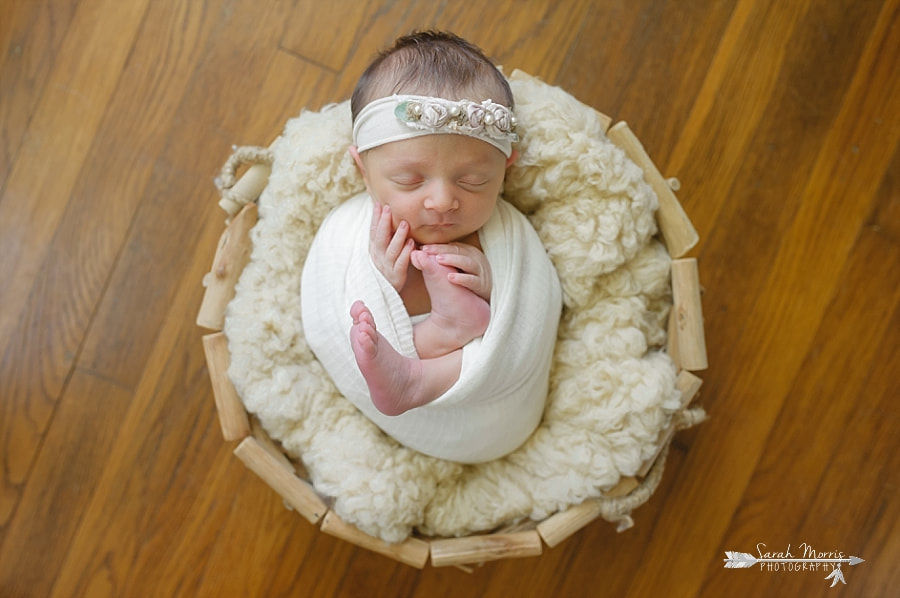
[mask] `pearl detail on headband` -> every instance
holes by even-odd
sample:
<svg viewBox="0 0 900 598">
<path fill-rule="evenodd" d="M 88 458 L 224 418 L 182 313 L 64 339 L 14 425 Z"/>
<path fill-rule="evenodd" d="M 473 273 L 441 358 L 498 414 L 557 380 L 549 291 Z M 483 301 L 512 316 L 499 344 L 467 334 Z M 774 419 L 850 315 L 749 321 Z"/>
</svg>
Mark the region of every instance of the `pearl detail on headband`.
<svg viewBox="0 0 900 598">
<path fill-rule="evenodd" d="M 445 127 L 454 131 L 476 136 L 485 135 L 493 139 L 502 139 L 513 143 L 519 140 L 515 130 L 517 121 L 511 110 L 507 107 L 488 100 L 479 103 L 468 100 L 451 101 L 440 98 L 425 98 L 400 102 L 395 109 L 395 116 L 409 126 L 414 128 L 436 132 Z"/>
</svg>

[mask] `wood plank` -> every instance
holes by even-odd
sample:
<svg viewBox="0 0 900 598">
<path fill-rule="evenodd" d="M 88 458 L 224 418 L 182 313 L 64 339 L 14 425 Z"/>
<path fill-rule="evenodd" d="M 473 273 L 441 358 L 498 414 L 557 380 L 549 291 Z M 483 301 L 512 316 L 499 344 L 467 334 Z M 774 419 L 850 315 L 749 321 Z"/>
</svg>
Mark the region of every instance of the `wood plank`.
<svg viewBox="0 0 900 598">
<path fill-rule="evenodd" d="M 265 110 L 252 110 L 244 115 L 244 124 L 248 130 L 259 136 L 257 140 L 247 135 L 242 137 L 248 145 L 268 146 L 275 138 L 281 134 L 287 121 L 299 115 L 301 109 L 317 110 L 327 104 L 344 99 L 333 92 L 338 77 L 333 73 L 328 72 L 316 65 L 312 65 L 285 51 L 279 51 L 274 55 L 261 87 L 262 92 L 261 97 L 265 97 Z"/>
<path fill-rule="evenodd" d="M 31 280 L 32 290 L 24 296 L 25 305 L 8 339 L 10 354 L 21 355 L 22 368 L 7 360 L 0 367 L 0 384 L 3 395 L 11 398 L 1 408 L 7 411 L 6 422 L 31 421 L 20 429 L 12 472 L 24 470 L 42 433 L 86 331 L 126 235 L 153 165 L 146 152 L 163 148 L 164 131 L 171 122 L 171 112 L 179 100 L 197 57 L 180 55 L 164 61 L 174 35 L 189 47 L 209 34 L 210 24 L 201 27 L 199 12 L 189 9 L 196 3 L 186 2 L 168 7 L 179 11 L 152 10 L 134 47 L 133 62 L 126 66 L 117 92 L 109 101 L 97 130 L 98 140 L 91 146 L 75 187 L 55 190 L 68 201 L 52 239 L 41 250 L 47 256 Z M 90 119 L 73 108 L 71 127 L 83 119 L 86 124 Z M 94 85 L 89 80 L 69 82 L 72 88 Z M 126 34 L 130 25 L 124 22 L 119 34 Z M 13 315 L 14 303 L 2 316 Z M 134 119 L 136 108 L 143 118 Z M 12 365 L 14 372 L 1 372 Z M 79 155 L 69 152 L 76 163 Z"/>
<path fill-rule="evenodd" d="M 894 11 L 885 9 L 867 45 L 840 112 L 820 150 L 803 192 L 797 196 L 798 213 L 771 265 L 766 283 L 759 288 L 756 303 L 741 320 L 752 323 L 738 340 L 729 344 L 729 358 L 743 367 L 726 372 L 723 380 L 712 376 L 713 384 L 729 388 L 754 388 L 753 396 L 765 400 L 752 400 L 747 396 L 733 397 L 728 409 L 743 413 L 740 423 L 731 420 L 716 426 L 704 426 L 706 434 L 700 435 L 691 455 L 705 454 L 706 458 L 690 464 L 704 473 L 705 483 L 669 500 L 664 517 L 671 530 L 651 546 L 647 559 L 667 558 L 670 566 L 681 572 L 672 591 L 687 594 L 697 592 L 703 573 L 689 563 L 690 554 L 677 552 L 689 530 L 696 543 L 717 544 L 736 508 L 771 429 L 803 360 L 803 354 L 780 349 L 791 346 L 810 346 L 853 243 L 869 211 L 873 194 L 897 143 L 896 134 L 885 136 L 884 131 L 898 131 L 900 114 L 898 81 L 888 75 L 897 61 L 898 42 L 890 38 L 900 33 L 888 27 Z M 717 501 L 704 510 L 704 526 L 698 528 L 689 524 L 699 494 L 717 496 Z M 660 570 L 641 576 L 631 588 L 632 595 L 642 595 L 647 588 L 662 583 L 667 574 Z M 847 158 L 845 147 L 865 147 L 865 157 Z M 860 120 L 859 114 L 877 114 L 885 120 L 876 128 L 869 119 Z M 779 360 L 768 359 L 769 352 L 779 352 Z M 852 202 L 844 201 L 847 196 L 858 198 Z"/>
<path fill-rule="evenodd" d="M 458 3 L 444 4 L 417 2 L 413 0 L 405 0 L 401 2 L 375 1 L 365 4 L 366 15 L 361 26 L 362 35 L 355 41 L 355 51 L 351 53 L 332 98 L 348 98 L 358 77 L 374 56 L 376 51 L 392 44 L 394 39 L 415 29 L 437 28 L 452 31 L 476 44 L 508 73 L 518 68 L 552 82 L 569 56 L 571 44 L 568 40 L 581 28 L 585 15 L 591 10 L 591 3 L 584 0 L 567 0 L 563 2 L 536 0 L 525 11 L 520 4 L 508 0 L 479 6 L 477 10 Z M 496 23 L 505 23 L 502 28 L 497 28 Z"/>
<path fill-rule="evenodd" d="M 323 536 L 316 528 L 285 507 L 281 498 L 236 459 L 226 451 L 215 457 L 209 465 L 222 473 L 209 481 L 187 519 L 189 527 L 178 538 L 177 549 L 160 564 L 154 565 L 139 576 L 143 579 L 163 579 L 158 588 L 160 595 L 213 596 L 244 595 L 284 595 L 312 586 L 321 577 L 331 577 L 320 568 L 310 569 L 307 565 L 313 557 L 310 552 L 314 550 L 329 553 L 339 548 L 337 541 L 332 545 L 320 543 L 319 538 Z"/>
<path fill-rule="evenodd" d="M 706 247 L 710 244 L 712 232 L 731 216 L 721 215 L 741 206 L 751 208 L 760 216 L 767 198 L 790 198 L 800 192 L 816 152 L 841 107 L 842 99 L 863 49 L 864 32 L 872 28 L 880 3 L 829 2 L 814 0 L 778 4 L 756 0 L 745 0 L 737 4 L 731 23 L 670 159 L 654 153 L 664 172 L 678 175 L 682 186 L 682 201 Z M 757 251 L 776 241 L 784 229 L 761 222 L 769 234 L 742 259 L 761 258 Z M 755 224 L 762 218 L 743 213 L 744 222 Z M 789 218 L 794 201 L 779 206 Z M 823 64 L 829 65 L 827 82 L 820 72 Z M 734 202 L 735 195 L 746 195 L 746 201 Z M 704 205 L 694 217 L 694 205 Z"/>
<path fill-rule="evenodd" d="M 304 571 L 302 587 L 305 595 L 316 596 L 333 596 L 343 583 L 343 577 L 340 572 L 347 570 L 357 554 L 363 551 L 353 544 L 319 532 L 313 542 L 304 561 Z M 284 595 L 288 596 L 295 592 L 296 584 L 286 584 L 282 582 L 280 588 Z M 390 561 L 386 561 L 383 557 L 377 557 L 382 560 L 384 565 L 390 566 Z M 314 570 L 319 573 L 313 575 Z"/>
<path fill-rule="evenodd" d="M 43 441 L 32 471 L 21 493 L 21 502 L 15 516 L 3 530 L 0 546 L 0 587 L 7 596 L 49 595 L 59 570 L 66 557 L 80 519 L 88 503 L 117 437 L 117 427 L 96 425 L 98 421 L 116 421 L 126 412 L 132 399 L 131 391 L 77 370 L 66 388 L 66 400 L 61 401 L 56 417 L 61 424 L 50 427 Z"/>
<path fill-rule="evenodd" d="M 867 531 L 871 531 L 867 538 L 858 544 L 860 554 L 869 556 L 866 560 L 869 566 L 864 575 L 853 575 L 854 591 L 858 591 L 860 595 L 867 596 L 889 595 L 900 581 L 900 572 L 896 566 L 896 555 L 900 554 L 900 502 L 891 496 L 877 497 L 883 500 L 878 504 L 885 507 L 874 512 L 880 519 L 867 525 Z M 900 452 L 895 449 L 883 471 L 887 474 L 900 470 L 900 465 L 897 458 Z M 880 482 L 879 490 L 894 490 L 897 486 L 897 480 L 895 476 L 890 482 Z M 846 540 L 842 540 L 842 545 L 847 544 Z"/>
<path fill-rule="evenodd" d="M 174 114 L 171 126 L 164 130 L 163 145 L 133 214 L 134 225 L 128 232 L 115 270 L 109 280 L 106 297 L 97 309 L 94 327 L 110 333 L 89 335 L 85 340 L 81 361 L 88 367 L 127 386 L 135 386 L 166 310 L 176 292 L 176 285 L 189 263 L 185 255 L 211 263 L 215 247 L 198 244 L 199 230 L 210 224 L 216 225 L 220 234 L 222 218 L 211 181 L 230 153 L 230 146 L 246 136 L 255 140 L 257 132 L 245 130 L 246 115 L 252 111 L 265 109 L 259 87 L 276 52 L 271 41 L 277 36 L 290 3 L 283 0 L 264 4 L 263 10 L 249 2 L 230 4 L 228 19 L 221 24 L 212 43 L 198 49 L 197 66 Z M 237 97 L 210 91 L 230 88 L 239 84 L 252 91 Z M 153 301 L 147 301 L 146 288 L 153 288 Z M 243 47 L 238 57 L 234 55 L 236 46 Z M 142 318 L 130 317 L 141 312 Z"/>
<path fill-rule="evenodd" d="M 185 527 L 172 537 L 164 555 L 158 555 L 159 562 L 153 567 L 154 590 L 161 595 L 199 596 L 204 582 L 213 576 L 218 582 L 231 583 L 233 588 L 239 587 L 239 582 L 226 571 L 210 563 L 219 551 L 240 552 L 248 568 L 242 572 L 243 579 L 259 583 L 263 577 L 250 569 L 260 553 L 271 556 L 263 547 L 278 542 L 272 538 L 272 531 L 282 532 L 290 520 L 280 503 L 267 508 L 263 489 L 253 493 L 256 482 L 255 476 L 230 455 L 230 446 L 222 442 L 214 458 L 198 462 L 197 466 L 206 466 L 209 470 L 192 501 L 182 498 L 177 502 L 189 512 L 185 518 Z M 225 532 L 229 519 L 235 515 L 252 520 L 256 527 L 254 536 L 242 536 Z M 148 573 L 142 571 L 141 578 L 148 579 Z M 297 537 L 294 544 L 302 543 Z"/>
<path fill-rule="evenodd" d="M 581 30 L 586 16 L 592 8 L 592 3 L 586 0 L 570 0 L 563 2 L 551 0 L 534 0 L 528 3 L 527 8 L 520 2 L 506 1 L 481 4 L 476 11 L 462 3 L 449 3 L 438 24 L 451 30 L 479 46 L 494 62 L 502 67 L 506 73 L 511 73 L 517 68 L 546 81 L 555 81 L 570 51 L 573 33 Z"/>
<path fill-rule="evenodd" d="M 703 95 L 700 91 L 708 75 L 711 61 L 721 54 L 721 46 L 731 41 L 732 30 L 726 30 L 738 0 L 709 3 L 703 0 L 688 0 L 675 3 L 640 0 L 635 2 L 595 3 L 584 17 L 583 33 L 577 37 L 556 82 L 582 101 L 619 120 L 628 121 L 666 177 L 680 174 L 679 170 L 668 165 L 672 151 L 695 104 Z"/>
<path fill-rule="evenodd" d="M 50 2 L 31 2 L 24 0 L 3 7 L 3 18 L 0 22 L 0 48 L 6 50 L 0 60 L 0 87 L 3 91 L 3 100 L 0 104 L 0 191 L 4 187 L 28 126 L 44 90 L 58 52 L 66 33 L 77 3 L 70 0 L 62 0 Z"/>
<path fill-rule="evenodd" d="M 73 318 L 83 325 L 94 305 L 80 302 L 79 285 L 57 287 L 66 269 L 54 261 L 43 265 L 79 174 L 116 84 L 142 14 L 144 2 L 122 3 L 89 0 L 80 4 L 46 85 L 48 93 L 42 94 L 0 201 L 0 249 L 5 257 L 0 266 L 0 302 L 4 307 L 0 314 L 0 393 L 5 399 L 0 407 L 6 465 L 0 475 L 0 525 L 7 521 L 51 415 L 59 391 L 70 369 L 80 338 L 77 324 L 72 331 L 66 324 Z M 54 321 L 64 322 L 61 329 L 52 327 Z M 70 244 L 65 250 L 71 256 L 74 248 Z M 21 363 L 15 357 L 26 350 Z"/>
<path fill-rule="evenodd" d="M 560 592 L 560 586 L 571 570 L 574 558 L 581 548 L 580 537 L 550 550 L 545 550 L 540 557 L 522 560 L 511 560 L 499 561 L 491 564 L 490 577 L 483 584 L 483 591 L 479 590 L 477 593 L 484 596 L 533 596 L 538 593 L 548 596 L 562 596 L 573 595 Z M 474 584 L 483 573 L 476 570 L 472 575 Z M 581 592 L 575 594 L 585 595 L 589 590 L 582 588 Z M 597 522 L 601 526 L 606 522 Z"/>
<path fill-rule="evenodd" d="M 0 266 L 0 302 L 5 308 L 0 314 L 0 352 L 11 343 L 12 332 L 28 302 L 30 289 L 64 211 L 116 85 L 146 6 L 146 0 L 124 3 L 113 0 L 85 0 L 79 3 L 46 84 L 17 153 L 0 201 L 0 249 L 5 257 Z"/>
<path fill-rule="evenodd" d="M 792 52 L 782 79 L 793 82 L 790 88 L 780 87 L 771 100 L 767 118 L 761 122 L 752 146 L 766 151 L 747 151 L 743 172 L 737 180 L 721 178 L 720 172 L 714 168 L 697 169 L 695 174 L 708 182 L 715 178 L 707 196 L 713 201 L 700 217 L 707 218 L 719 199 L 726 196 L 724 210 L 717 214 L 718 223 L 707 236 L 695 218 L 703 241 L 702 254 L 704 286 L 709 289 L 727 287 L 732 290 L 727 294 L 712 294 L 706 298 L 705 325 L 707 339 L 714 338 L 715 345 L 708 347 L 713 355 L 723 351 L 742 336 L 745 327 L 750 326 L 752 305 L 769 275 L 771 262 L 790 233 L 789 224 L 795 218 L 797 207 L 827 133 L 835 128 L 842 98 L 851 82 L 849 75 L 859 60 L 863 45 L 851 32 L 869 31 L 877 15 L 871 14 L 877 6 L 869 5 L 867 13 L 859 14 L 856 2 L 845 15 L 829 3 L 826 10 L 814 9 L 809 12 L 793 45 L 802 50 L 802 59 Z M 739 108 L 729 114 L 721 113 L 715 118 L 742 119 L 739 89 L 722 88 L 716 97 L 723 107 Z M 696 152 L 722 155 L 729 153 L 733 137 L 710 133 L 702 138 L 707 149 L 695 148 Z M 815 65 L 827 61 L 834 67 L 835 78 L 824 84 Z M 738 229 L 756 240 L 753 244 L 735 243 L 733 236 L 723 232 Z M 836 33 L 827 44 L 814 32 L 818 26 Z M 720 379 L 714 375 L 707 382 L 707 388 L 715 395 Z M 686 194 L 687 205 L 697 194 Z M 803 123 L 802 134 L 797 130 L 798 123 Z M 818 23 L 827 14 L 827 23 Z M 845 118 L 854 118 L 849 111 Z"/>
<path fill-rule="evenodd" d="M 719 46 L 710 54 L 711 59 L 695 101 L 673 148 L 668 172 L 678 173 L 681 183 L 693 188 L 694 179 L 686 178 L 681 172 L 694 160 L 701 161 L 694 146 L 704 140 L 715 140 L 718 150 L 727 149 L 731 155 L 717 156 L 718 160 L 730 165 L 745 151 L 748 138 L 761 117 L 756 111 L 767 103 L 774 83 L 770 77 L 778 71 L 785 57 L 786 48 L 768 43 L 767 39 L 788 39 L 791 35 L 800 7 L 793 8 L 786 14 L 771 14 L 772 23 L 766 20 L 766 5 L 754 0 L 741 0 L 734 4 Z M 753 73 L 752 101 L 745 103 L 748 84 L 747 78 L 739 73 Z M 708 226 L 699 226 L 701 237 L 705 239 Z M 706 214 L 705 224 L 715 219 L 715 214 Z M 705 194 L 698 187 L 697 192 L 701 197 L 718 196 Z M 734 108 L 740 109 L 741 113 L 735 115 Z M 764 32 L 768 30 L 772 33 L 767 38 Z M 730 100 L 741 98 L 739 104 Z M 721 179 L 730 180 L 733 174 Z M 726 131 L 730 136 L 721 137 Z"/>
<path fill-rule="evenodd" d="M 349 98 L 362 72 L 374 58 L 378 51 L 392 45 L 396 38 L 417 29 L 446 28 L 447 24 L 443 15 L 446 7 L 444 3 L 423 2 L 414 0 L 369 0 L 358 7 L 364 14 L 358 36 L 355 40 L 355 46 L 348 58 L 346 65 L 337 78 L 336 85 L 327 97 L 328 101 L 335 101 Z"/>
<path fill-rule="evenodd" d="M 216 210 L 214 202 L 192 204 L 176 193 L 168 196 L 168 207 L 154 199 L 156 220 L 140 221 L 132 233 L 142 229 L 144 245 L 132 246 L 131 255 L 152 262 L 162 289 L 182 289 L 154 308 L 156 314 L 166 314 L 167 327 L 139 296 L 138 288 L 130 294 L 135 303 L 123 312 L 142 313 L 143 338 L 130 338 L 121 325 L 136 319 L 132 317 L 100 325 L 94 329 L 116 336 L 116 340 L 100 335 L 107 348 L 102 357 L 115 360 L 134 356 L 128 351 L 135 351 L 145 359 L 135 371 L 107 370 L 114 377 L 124 378 L 130 384 L 142 380 L 134 405 L 122 427 L 131 433 L 123 437 L 100 485 L 101 491 L 89 507 L 57 589 L 61 595 L 71 595 L 71 590 L 130 593 L 129 586 L 153 578 L 163 550 L 159 550 L 173 530 L 166 515 L 171 503 L 148 504 L 142 501 L 144 496 L 171 496 L 173 501 L 184 494 L 166 491 L 160 484 L 167 480 L 184 485 L 196 474 L 192 464 L 176 465 L 188 451 L 183 444 L 189 439 L 209 441 L 206 421 L 186 413 L 183 420 L 177 414 L 186 409 L 198 409 L 205 416 L 212 414 L 207 378 L 202 358 L 196 329 L 184 315 L 199 305 L 200 279 L 212 254 L 193 260 L 182 259 L 190 250 L 170 240 L 174 238 L 191 239 L 189 246 L 210 247 L 221 231 L 220 221 L 209 218 Z M 279 13 L 254 21 L 264 32 L 251 28 L 246 35 L 262 41 L 268 39 L 264 27 L 273 27 L 280 19 Z M 99 563 L 90 560 L 107 550 L 80 550 L 81 546 L 112 545 L 117 558 Z M 166 246 L 168 253 L 161 262 L 146 253 L 153 244 L 148 241 L 155 238 L 157 247 Z M 223 51 L 238 39 L 227 31 L 219 31 L 226 35 L 210 52 Z M 120 265 L 128 274 L 121 279 L 130 289 L 136 272 L 126 258 Z M 202 185 L 211 191 L 209 177 L 190 176 L 190 186 Z M 162 217 L 176 205 L 181 217 L 173 232 L 171 218 Z M 165 431 L 163 437 L 175 441 L 159 446 L 152 424 Z M 120 543 L 121 529 L 143 530 L 129 535 L 129 541 Z M 140 478 L 130 471 L 130 462 L 143 463 Z M 171 525 L 181 525 L 184 521 L 183 511 L 171 518 Z M 257 6 L 247 4 L 241 9 L 261 17 Z M 188 205 L 207 218 L 190 217 Z M 216 432 L 215 450 L 221 447 L 221 436 Z M 117 582 L 112 588 L 103 585 L 110 578 Z M 173 417 L 178 425 L 161 425 Z M 207 393 L 197 392 L 192 386 L 199 384 Z M 246 30 L 245 23 L 238 21 L 234 26 Z M 109 347 L 128 349 L 109 353 Z M 262 60 L 272 52 L 258 52 Z M 185 393 L 196 400 L 184 402 Z M 220 74 L 227 66 L 215 65 Z M 146 215 L 146 202 L 141 211 Z"/>
<path fill-rule="evenodd" d="M 900 271 L 896 266 L 900 261 L 900 246 L 870 229 L 864 232 L 842 274 L 843 283 L 831 304 L 812 345 L 817 349 L 810 353 L 790 392 L 791 399 L 780 414 L 736 516 L 725 535 L 732 550 L 747 551 L 759 542 L 793 542 L 794 548 L 804 541 L 814 544 L 821 544 L 823 531 L 839 526 L 847 536 L 835 539 L 848 543 L 847 550 L 867 537 L 860 529 L 847 526 L 846 521 L 850 514 L 842 514 L 837 522 L 830 520 L 829 512 L 813 509 L 810 499 L 823 489 L 824 479 L 841 459 L 855 459 L 861 462 L 852 468 L 855 475 L 872 476 L 883 460 L 866 463 L 875 435 L 853 431 L 848 427 L 860 411 L 871 414 L 873 407 L 865 407 L 873 393 L 870 386 L 883 387 L 898 369 L 885 369 L 885 364 L 900 347 Z M 711 566 L 704 587 L 714 594 L 752 590 L 745 580 Z M 872 484 L 846 483 L 839 486 L 844 497 L 855 488 L 867 495 L 847 504 L 867 503 L 880 484 L 876 481 Z M 757 579 L 753 586 L 753 593 L 771 591 L 785 580 Z M 770 489 L 790 480 L 789 491 L 773 496 Z M 817 527 L 801 531 L 804 520 Z M 810 419 L 810 426 L 797 426 L 804 419 Z M 882 388 L 874 392 L 876 396 L 885 394 Z"/>
<path fill-rule="evenodd" d="M 763 529 L 777 531 L 778 540 L 821 544 L 823 530 L 841 529 L 840 544 L 861 553 L 872 537 L 890 529 L 890 515 L 878 513 L 885 518 L 883 524 L 850 524 L 851 513 L 832 520 L 829 511 L 809 503 L 812 497 L 839 487 L 842 504 L 885 504 L 885 499 L 876 495 L 889 488 L 898 469 L 883 468 L 883 460 L 871 458 L 872 444 L 879 438 L 876 432 L 852 429 L 855 419 L 872 426 L 871 418 L 886 412 L 877 404 L 894 392 L 898 351 L 900 347 L 900 273 L 895 266 L 900 260 L 900 236 L 896 235 L 900 221 L 900 143 L 877 193 L 877 204 L 859 238 L 843 274 L 843 282 L 829 308 L 791 394 L 791 399 L 780 416 L 765 455 L 744 498 L 742 507 L 726 535 L 731 542 L 746 544 Z M 868 485 L 855 480 L 838 486 L 825 481 L 842 458 L 856 459 L 852 475 L 875 476 L 878 480 Z M 735 580 L 729 580 L 717 571 L 710 571 L 706 586 L 721 591 L 735 588 Z M 763 489 L 791 479 L 791 492 L 774 496 Z M 773 580 L 759 580 L 760 591 L 765 592 Z M 854 491 L 864 494 L 851 502 L 847 493 Z M 811 421 L 809 426 L 797 426 L 797 421 Z M 880 548 L 885 539 L 874 541 L 874 546 Z M 877 548 L 868 554 L 880 554 Z"/>
<path fill-rule="evenodd" d="M 793 535 L 820 551 L 840 551 L 862 558 L 880 556 L 881 544 L 869 541 L 872 536 L 895 524 L 897 512 L 896 487 L 900 479 L 900 458 L 892 435 L 896 429 L 896 408 L 897 402 L 896 375 L 900 365 L 900 310 L 895 309 L 892 317 L 886 314 L 887 331 L 893 331 L 875 351 L 879 357 L 872 365 L 870 378 L 858 389 L 857 406 L 842 423 L 840 439 L 835 444 L 830 462 L 806 504 L 806 508 L 794 521 Z M 871 577 L 898 578 L 891 568 L 879 570 L 864 563 L 853 567 L 844 565 L 843 570 L 848 589 L 856 593 L 860 588 L 856 583 Z M 811 579 L 798 577 L 787 584 L 779 584 L 779 579 L 769 576 L 764 578 L 764 589 L 783 587 L 789 592 L 792 588 L 809 587 L 809 582 L 821 584 L 813 587 L 823 595 L 829 589 L 822 574 Z M 857 508 L 862 504 L 873 505 L 873 508 Z"/>
<path fill-rule="evenodd" d="M 426 574 L 422 574 L 416 569 L 355 547 L 352 558 L 344 569 L 335 569 L 335 574 L 340 579 L 333 597 L 355 598 L 362 595 L 372 598 L 394 598 L 398 596 L 411 596 L 419 579 L 424 575 L 431 575 L 430 571 Z"/>
<path fill-rule="evenodd" d="M 191 509 L 175 508 L 175 504 L 194 501 L 207 475 L 209 459 L 222 454 L 223 444 L 215 412 L 203 354 L 192 318 L 202 290 L 195 282 L 205 267 L 200 261 L 195 260 L 180 282 L 179 291 L 161 328 L 157 342 L 150 349 L 151 355 L 127 412 L 117 423 L 118 434 L 74 537 L 51 596 L 118 596 L 140 593 L 140 588 L 155 579 L 156 570 L 172 541 L 188 523 L 186 518 Z M 217 226 L 211 226 L 201 240 L 215 244 Z"/>
<path fill-rule="evenodd" d="M 291 12 L 281 39 L 281 45 L 286 49 L 304 59 L 332 71 L 339 71 L 346 63 L 356 44 L 365 12 L 358 9 L 360 3 L 356 0 L 334 0 L 325 4 L 306 2 L 298 3 L 295 10 Z M 341 34 L 335 35 L 334 23 L 340 23 Z"/>
</svg>

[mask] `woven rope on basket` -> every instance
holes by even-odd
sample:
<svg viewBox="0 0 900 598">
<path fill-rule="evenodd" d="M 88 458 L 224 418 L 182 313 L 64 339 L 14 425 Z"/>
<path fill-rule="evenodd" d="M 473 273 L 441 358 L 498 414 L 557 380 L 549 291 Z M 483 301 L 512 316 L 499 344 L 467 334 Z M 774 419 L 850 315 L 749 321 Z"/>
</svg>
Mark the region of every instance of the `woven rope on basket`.
<svg viewBox="0 0 900 598">
<path fill-rule="evenodd" d="M 302 463 L 290 459 L 247 412 L 227 374 L 230 358 L 222 323 L 227 304 L 234 295 L 234 287 L 250 256 L 250 232 L 256 221 L 256 201 L 268 181 L 273 161 L 272 149 L 259 147 L 236 147 L 215 182 L 222 196 L 219 204 L 228 215 L 228 226 L 222 235 L 210 273 L 203 279 L 206 292 L 197 319 L 198 326 L 217 331 L 202 338 L 224 439 L 239 442 L 234 453 L 282 497 L 286 505 L 329 534 L 421 569 L 431 557 L 432 566 L 454 565 L 461 567 L 498 559 L 540 555 L 544 545 L 555 546 L 598 517 L 614 523 L 620 532 L 632 526 L 632 511 L 647 502 L 658 487 L 674 432 L 699 424 L 706 416 L 702 408 L 687 408 L 700 387 L 700 379 L 689 372 L 707 367 L 695 259 L 673 261 L 672 281 L 675 304 L 670 314 L 667 350 L 680 369 L 676 385 L 682 393 L 682 406 L 659 436 L 657 451 L 636 477 L 622 478 L 619 485 L 597 498 L 592 498 L 538 522 L 530 521 L 500 528 L 493 532 L 457 538 L 412 537 L 396 545 L 368 535 L 341 520 L 330 508 L 330 498 L 319 495 L 309 480 Z M 644 171 L 644 176 L 659 198 L 660 208 L 657 217 L 660 233 L 673 259 L 683 256 L 697 241 L 696 232 L 672 192 L 678 186 L 677 179 L 664 179 L 624 122 L 608 129 L 607 135 Z M 245 166 L 249 166 L 239 179 L 236 173 Z"/>
<path fill-rule="evenodd" d="M 254 192 L 257 188 L 261 191 L 269 175 L 274 158 L 271 149 L 254 146 L 241 146 L 233 148 L 233 152 L 221 169 L 220 175 L 214 181 L 221 198 L 218 205 L 228 214 L 229 219 L 233 217 L 247 204 L 256 200 L 259 191 Z M 237 176 L 238 170 L 245 165 L 250 167 L 246 175 L 239 180 Z"/>
</svg>

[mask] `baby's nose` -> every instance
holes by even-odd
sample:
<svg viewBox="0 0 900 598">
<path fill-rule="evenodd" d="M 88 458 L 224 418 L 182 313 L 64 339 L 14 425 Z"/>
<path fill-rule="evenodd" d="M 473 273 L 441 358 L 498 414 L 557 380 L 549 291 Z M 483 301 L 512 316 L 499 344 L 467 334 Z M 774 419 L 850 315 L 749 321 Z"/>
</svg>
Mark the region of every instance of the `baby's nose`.
<svg viewBox="0 0 900 598">
<path fill-rule="evenodd" d="M 451 186 L 446 184 L 435 184 L 432 188 L 425 202 L 426 208 L 442 213 L 450 211 L 457 207 L 457 202 Z"/>
</svg>

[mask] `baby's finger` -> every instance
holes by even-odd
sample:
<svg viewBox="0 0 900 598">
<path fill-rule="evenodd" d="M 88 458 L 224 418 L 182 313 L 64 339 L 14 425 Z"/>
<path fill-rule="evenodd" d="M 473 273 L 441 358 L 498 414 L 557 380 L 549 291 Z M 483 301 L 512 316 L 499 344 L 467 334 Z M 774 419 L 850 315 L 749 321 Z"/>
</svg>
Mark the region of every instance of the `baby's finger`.
<svg viewBox="0 0 900 598">
<path fill-rule="evenodd" d="M 409 224 L 405 221 L 401 221 L 396 231 L 391 238 L 385 250 L 385 255 L 389 260 L 393 261 L 397 260 L 401 253 L 406 247 L 408 243 L 411 239 L 407 238 L 409 230 Z"/>
<path fill-rule="evenodd" d="M 376 204 L 376 209 L 373 210 L 373 217 L 370 238 L 377 246 L 383 250 L 389 245 L 393 232 L 391 211 L 389 207 Z"/>
<path fill-rule="evenodd" d="M 490 289 L 486 287 L 485 282 L 481 277 L 465 273 L 451 273 L 446 276 L 450 282 L 456 285 L 467 289 L 486 300 L 490 300 Z"/>
<path fill-rule="evenodd" d="M 398 257 L 395 262 L 395 267 L 396 269 L 405 271 L 408 267 L 410 263 L 412 253 L 415 249 L 415 243 L 412 238 L 408 238 L 402 248 Z"/>
<path fill-rule="evenodd" d="M 373 202 L 372 218 L 370 224 L 370 241 L 375 239 L 382 213 L 383 206 L 378 202 Z"/>
<path fill-rule="evenodd" d="M 464 254 L 458 254 L 442 253 L 436 255 L 435 258 L 440 264 L 458 269 L 471 274 L 481 275 L 483 270 L 481 262 L 470 257 Z"/>
</svg>

